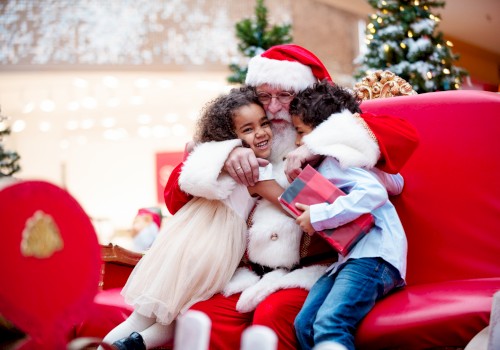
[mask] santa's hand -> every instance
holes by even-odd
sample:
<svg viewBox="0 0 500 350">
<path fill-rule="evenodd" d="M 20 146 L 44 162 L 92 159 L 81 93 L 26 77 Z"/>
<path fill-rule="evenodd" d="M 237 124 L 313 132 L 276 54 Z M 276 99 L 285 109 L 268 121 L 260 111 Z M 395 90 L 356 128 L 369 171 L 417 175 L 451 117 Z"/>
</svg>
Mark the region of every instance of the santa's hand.
<svg viewBox="0 0 500 350">
<path fill-rule="evenodd" d="M 231 151 L 224 165 L 224 168 L 235 181 L 247 187 L 252 186 L 258 181 L 259 173 L 259 162 L 251 149 L 242 147 L 237 147 Z"/>
<path fill-rule="evenodd" d="M 287 154 L 286 159 L 285 173 L 290 184 L 300 173 L 304 164 L 308 163 L 313 162 L 317 160 L 322 156 L 314 154 L 304 145 L 303 145 Z"/>
<path fill-rule="evenodd" d="M 302 214 L 296 218 L 296 221 L 297 225 L 301 227 L 302 231 L 306 232 L 307 234 L 312 235 L 315 231 L 315 230 L 311 224 L 310 213 L 310 206 L 302 204 L 303 203 L 296 203 L 295 205 L 297 209 L 301 210 Z"/>
</svg>

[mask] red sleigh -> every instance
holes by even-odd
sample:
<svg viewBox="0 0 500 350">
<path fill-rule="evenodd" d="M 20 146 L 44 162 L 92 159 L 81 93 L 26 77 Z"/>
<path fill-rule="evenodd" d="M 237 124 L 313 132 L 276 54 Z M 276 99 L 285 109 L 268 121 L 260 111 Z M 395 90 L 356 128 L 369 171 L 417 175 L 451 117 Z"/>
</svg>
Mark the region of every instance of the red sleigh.
<svg viewBox="0 0 500 350">
<path fill-rule="evenodd" d="M 489 324 L 493 294 L 500 289 L 500 241 L 498 233 L 500 226 L 500 154 L 500 95 L 496 93 L 466 90 L 427 93 L 419 95 L 364 101 L 361 108 L 367 112 L 399 116 L 407 120 L 416 127 L 420 136 L 420 145 L 403 169 L 405 187 L 402 194 L 392 199 L 400 216 L 408 238 L 409 252 L 408 256 L 407 287 L 390 295 L 378 303 L 362 322 L 356 335 L 357 349 L 437 349 L 464 348 L 472 338 Z M 71 328 L 68 337 L 101 337 L 130 314 L 131 308 L 125 305 L 119 294 L 120 288 L 140 255 L 128 252 L 118 247 L 100 247 L 104 270 L 101 287 L 98 291 L 98 278 L 93 275 L 95 285 L 82 287 L 94 289 L 95 296 L 81 320 Z M 3 215 L 4 202 L 2 196 L 5 190 L 0 190 L 1 220 L 2 225 L 13 217 Z M 3 268 L 17 268 L 2 251 Z M 1 291 L 20 281 L 3 278 Z M 28 296 L 27 292 L 11 303 L 22 305 Z M 67 287 L 52 288 L 62 297 L 66 295 Z M 0 298 L 0 314 L 9 318 L 4 312 L 5 300 Z M 98 261 L 90 254 L 84 257 L 86 263 Z M 18 277 L 27 278 L 27 271 L 18 271 Z M 2 240 L 10 232 L 2 226 Z M 74 271 L 73 278 L 76 282 L 82 277 Z M 72 226 L 78 226 L 80 218 L 75 218 Z M 55 287 L 40 283 L 37 288 Z"/>
</svg>

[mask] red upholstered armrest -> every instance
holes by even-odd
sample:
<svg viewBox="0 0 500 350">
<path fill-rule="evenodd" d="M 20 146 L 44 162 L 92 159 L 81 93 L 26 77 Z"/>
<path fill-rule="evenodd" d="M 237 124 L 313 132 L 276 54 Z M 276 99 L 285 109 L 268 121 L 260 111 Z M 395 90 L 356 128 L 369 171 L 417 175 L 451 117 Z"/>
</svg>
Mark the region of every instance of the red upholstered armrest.
<svg viewBox="0 0 500 350">
<path fill-rule="evenodd" d="M 142 257 L 142 254 L 134 252 L 113 244 L 101 245 L 101 254 L 102 262 L 100 288 L 101 289 L 95 297 L 88 317 L 80 324 L 75 329 L 75 337 L 92 337 L 103 338 L 106 334 L 123 321 L 130 315 L 133 310 L 132 306 L 125 303 L 123 298 L 120 293 L 130 274 L 134 267 Z"/>
<path fill-rule="evenodd" d="M 114 288 L 98 292 L 96 296 L 87 318 L 76 327 L 74 333 L 74 338 L 87 337 L 93 337 L 101 339 L 115 327 L 124 321 L 133 312 L 133 307 L 125 303 L 123 298 L 120 293 L 121 288 Z"/>
<path fill-rule="evenodd" d="M 103 263 L 101 274 L 101 280 L 100 287 L 104 290 L 114 288 L 120 288 L 124 286 L 132 270 L 142 257 L 142 254 L 134 252 L 110 243 L 107 245 L 101 245 L 101 256 Z"/>
<path fill-rule="evenodd" d="M 500 278 L 461 280 L 409 286 L 392 294 L 380 301 L 361 323 L 357 331 L 356 340 L 356 349 L 397 349 L 414 350 L 455 346 L 460 347 L 469 342 L 479 330 L 483 329 L 488 324 L 492 303 L 492 296 L 500 287 Z"/>
</svg>

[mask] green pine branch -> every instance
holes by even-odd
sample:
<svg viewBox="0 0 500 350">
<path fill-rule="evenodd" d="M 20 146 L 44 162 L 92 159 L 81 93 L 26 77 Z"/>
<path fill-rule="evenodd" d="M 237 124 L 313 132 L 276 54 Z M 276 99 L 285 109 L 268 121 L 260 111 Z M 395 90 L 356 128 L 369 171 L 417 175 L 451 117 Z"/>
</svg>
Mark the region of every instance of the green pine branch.
<svg viewBox="0 0 500 350">
<path fill-rule="evenodd" d="M 264 51 L 273 46 L 292 42 L 292 37 L 290 33 L 292 25 L 288 24 L 270 26 L 267 18 L 268 11 L 264 4 L 264 0 L 257 0 L 255 10 L 255 19 L 246 18 L 235 24 L 236 36 L 240 41 L 238 45 L 239 52 L 244 56 L 250 58 Z M 235 63 L 233 63 L 228 66 L 232 73 L 227 79 L 228 82 L 238 84 L 244 83 L 247 72 L 247 66 L 241 66 Z"/>
<path fill-rule="evenodd" d="M 2 142 L 4 137 L 10 135 L 11 130 L 10 127 L 1 128 L 2 123 L 7 120 L 6 116 L 1 115 L 1 108 L 0 111 L 0 178 L 7 176 L 11 176 L 20 170 L 20 165 L 18 164 L 20 157 L 16 152 L 12 151 L 5 150 Z"/>
</svg>

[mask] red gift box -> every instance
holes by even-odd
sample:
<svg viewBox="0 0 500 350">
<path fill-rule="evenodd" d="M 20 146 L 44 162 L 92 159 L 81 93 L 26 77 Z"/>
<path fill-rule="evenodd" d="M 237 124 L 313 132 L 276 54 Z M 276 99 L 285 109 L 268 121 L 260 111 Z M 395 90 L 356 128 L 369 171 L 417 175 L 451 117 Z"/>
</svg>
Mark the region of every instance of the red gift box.
<svg viewBox="0 0 500 350">
<path fill-rule="evenodd" d="M 294 206 L 297 202 L 308 205 L 316 204 L 324 202 L 333 203 L 339 196 L 343 196 L 346 194 L 323 176 L 311 166 L 307 165 L 298 176 L 278 199 L 285 210 L 295 217 L 299 216 L 302 212 Z M 369 213 L 365 213 L 352 221 L 334 229 L 328 229 L 316 232 L 332 246 L 336 251 L 345 256 L 362 237 L 367 234 L 374 225 L 374 221 L 373 216 Z"/>
</svg>

